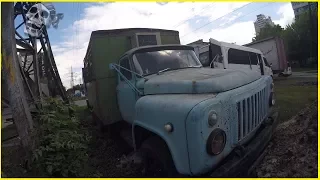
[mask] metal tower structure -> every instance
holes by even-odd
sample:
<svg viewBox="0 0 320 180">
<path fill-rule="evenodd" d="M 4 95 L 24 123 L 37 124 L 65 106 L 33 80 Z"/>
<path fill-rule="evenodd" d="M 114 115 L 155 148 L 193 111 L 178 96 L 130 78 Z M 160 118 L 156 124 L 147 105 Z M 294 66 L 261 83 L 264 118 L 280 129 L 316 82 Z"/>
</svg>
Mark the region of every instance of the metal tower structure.
<svg viewBox="0 0 320 180">
<path fill-rule="evenodd" d="M 31 150 L 34 146 L 33 137 L 35 124 L 32 117 L 32 112 L 39 107 L 43 95 L 48 96 L 53 96 L 60 95 L 65 102 L 69 103 L 66 93 L 61 81 L 51 48 L 50 42 L 46 27 L 43 28 L 43 34 L 39 37 L 35 38 L 25 35 L 21 29 L 26 23 L 26 14 L 31 7 L 37 3 L 26 3 L 18 2 L 16 3 L 9 2 L 5 3 L 1 3 L 1 7 L 2 39 L 1 43 L 2 67 L 1 71 L 2 75 L 1 81 L 2 85 L 1 89 L 2 93 L 2 110 L 9 109 L 15 124 L 23 146 L 27 149 Z M 43 92 L 47 83 L 47 93 Z"/>
<path fill-rule="evenodd" d="M 21 74 L 23 78 L 28 93 L 32 100 L 41 100 L 42 95 L 44 94 L 42 90 L 41 82 L 48 85 L 49 96 L 53 96 L 60 95 L 64 101 L 68 102 L 67 96 L 60 77 L 54 58 L 52 51 L 48 34 L 46 27 L 43 28 L 43 32 L 40 37 L 36 38 L 19 33 L 19 28 L 23 28 L 23 25 L 26 25 L 26 14 L 31 7 L 37 3 L 27 3 L 17 2 L 14 6 L 14 15 L 15 33 L 16 45 L 18 45 L 17 51 L 18 57 L 20 60 L 20 66 Z M 37 47 L 38 42 L 40 42 L 40 47 Z"/>
</svg>

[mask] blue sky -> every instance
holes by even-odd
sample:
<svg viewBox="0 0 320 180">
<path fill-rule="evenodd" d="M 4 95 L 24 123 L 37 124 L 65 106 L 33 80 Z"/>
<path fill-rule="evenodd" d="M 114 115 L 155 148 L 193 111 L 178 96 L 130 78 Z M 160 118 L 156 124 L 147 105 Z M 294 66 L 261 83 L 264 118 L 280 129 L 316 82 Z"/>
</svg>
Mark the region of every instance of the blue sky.
<svg viewBox="0 0 320 180">
<path fill-rule="evenodd" d="M 181 43 L 184 44 L 195 41 L 199 39 L 206 41 L 211 38 L 227 42 L 234 42 L 241 45 L 250 42 L 255 33 L 253 23 L 256 19 L 256 14 L 264 14 L 271 17 L 274 22 L 283 26 L 293 21 L 293 11 L 290 3 L 272 3 L 268 2 L 264 3 L 234 2 L 232 3 L 222 2 L 207 3 L 167 3 L 163 5 L 156 3 L 54 3 L 57 13 L 64 13 L 64 18 L 60 21 L 58 29 L 51 28 L 48 30 L 51 44 L 60 75 L 65 86 L 69 87 L 70 78 L 69 74 L 71 65 L 76 73 L 76 78 L 75 82 L 78 83 L 81 77 L 81 69 L 83 66 L 83 60 L 91 32 L 100 29 L 109 29 L 138 27 L 170 29 L 179 31 Z"/>
</svg>

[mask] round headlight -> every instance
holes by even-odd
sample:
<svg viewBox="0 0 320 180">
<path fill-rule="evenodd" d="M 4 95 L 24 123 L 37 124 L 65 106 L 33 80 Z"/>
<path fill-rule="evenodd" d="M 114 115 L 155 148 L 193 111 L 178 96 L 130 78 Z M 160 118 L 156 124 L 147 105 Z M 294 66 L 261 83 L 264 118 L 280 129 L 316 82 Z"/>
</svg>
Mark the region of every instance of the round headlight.
<svg viewBox="0 0 320 180">
<path fill-rule="evenodd" d="M 220 129 L 215 129 L 210 135 L 207 141 L 207 152 L 212 155 L 216 155 L 220 154 L 223 150 L 225 146 L 226 142 L 226 135 L 224 131 Z"/>
<path fill-rule="evenodd" d="M 216 112 L 213 111 L 209 113 L 208 120 L 208 125 L 211 127 L 215 125 L 217 123 L 218 117 L 216 113 Z"/>
<path fill-rule="evenodd" d="M 274 94 L 272 91 L 270 94 L 269 101 L 269 105 L 270 107 L 275 105 L 275 99 Z"/>
</svg>

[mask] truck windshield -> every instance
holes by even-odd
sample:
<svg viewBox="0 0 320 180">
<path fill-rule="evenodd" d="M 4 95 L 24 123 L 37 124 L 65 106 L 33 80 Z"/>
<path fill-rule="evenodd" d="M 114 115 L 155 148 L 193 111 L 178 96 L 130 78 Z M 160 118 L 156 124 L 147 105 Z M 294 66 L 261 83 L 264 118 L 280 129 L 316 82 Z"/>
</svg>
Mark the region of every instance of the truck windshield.
<svg viewBox="0 0 320 180">
<path fill-rule="evenodd" d="M 133 56 L 133 60 L 135 68 L 138 74 L 143 75 L 147 75 L 154 74 L 160 72 L 164 70 L 170 70 L 186 68 L 193 67 L 201 67 L 201 64 L 195 54 L 194 51 L 190 50 L 160 50 L 162 51 L 143 52 L 134 54 Z"/>
</svg>

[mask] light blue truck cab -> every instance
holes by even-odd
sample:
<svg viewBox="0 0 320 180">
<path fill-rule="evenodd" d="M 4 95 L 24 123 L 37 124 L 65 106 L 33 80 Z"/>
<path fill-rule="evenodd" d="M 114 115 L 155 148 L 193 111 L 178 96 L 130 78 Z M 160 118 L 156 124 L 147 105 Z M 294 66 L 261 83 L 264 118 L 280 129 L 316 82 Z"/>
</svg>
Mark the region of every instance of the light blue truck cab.
<svg viewBox="0 0 320 180">
<path fill-rule="evenodd" d="M 132 129 L 133 145 L 136 151 L 143 159 L 142 164 L 146 172 L 153 172 L 147 176 L 174 176 L 178 175 L 195 176 L 207 175 L 218 176 L 236 176 L 249 169 L 261 153 L 269 141 L 277 119 L 277 113 L 273 113 L 272 107 L 275 103 L 273 92 L 273 82 L 271 76 L 262 76 L 259 72 L 239 70 L 203 68 L 194 51 L 193 47 L 181 45 L 160 45 L 156 46 L 147 46 L 135 48 L 125 53 L 120 59 L 118 64 L 110 64 L 110 68 L 115 70 L 118 74 L 117 95 L 118 104 L 123 120 L 129 124 Z"/>
</svg>

